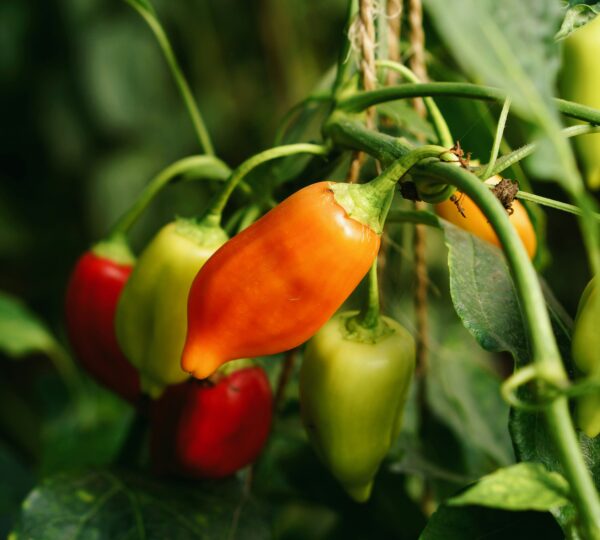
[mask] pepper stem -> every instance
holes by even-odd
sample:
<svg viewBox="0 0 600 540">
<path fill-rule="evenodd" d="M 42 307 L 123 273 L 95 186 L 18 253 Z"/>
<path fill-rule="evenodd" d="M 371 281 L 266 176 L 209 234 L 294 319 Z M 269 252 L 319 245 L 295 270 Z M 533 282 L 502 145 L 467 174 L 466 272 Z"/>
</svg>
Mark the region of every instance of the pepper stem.
<svg viewBox="0 0 600 540">
<path fill-rule="evenodd" d="M 380 235 L 391 204 L 396 185 L 409 170 L 422 160 L 428 158 L 437 158 L 444 161 L 455 161 L 457 157 L 444 147 L 432 145 L 425 145 L 411 151 L 396 160 L 377 177 L 367 184 L 336 183 L 331 186 L 336 202 L 343 207 L 348 216 L 368 226 Z"/>
<path fill-rule="evenodd" d="M 358 322 L 365 328 L 372 329 L 376 329 L 380 322 L 380 306 L 378 281 L 377 262 L 377 258 L 375 258 L 368 275 L 368 292 L 367 301 L 360 312 L 357 317 Z"/>
<path fill-rule="evenodd" d="M 268 161 L 282 157 L 303 153 L 317 155 L 327 155 L 329 148 L 323 145 L 304 143 L 296 143 L 272 148 L 255 155 L 245 161 L 232 172 L 227 180 L 225 185 L 212 201 L 208 208 L 202 216 L 200 221 L 212 224 L 220 224 L 223 211 L 231 195 L 240 182 L 253 170 L 260 165 Z"/>
<path fill-rule="evenodd" d="M 229 176 L 230 170 L 226 164 L 214 156 L 198 155 L 180 159 L 161 171 L 148 183 L 132 206 L 122 216 L 111 229 L 108 236 L 110 240 L 125 235 L 138 220 L 149 205 L 163 188 L 177 177 L 185 173 L 193 173 L 193 179 L 225 180 Z"/>
</svg>

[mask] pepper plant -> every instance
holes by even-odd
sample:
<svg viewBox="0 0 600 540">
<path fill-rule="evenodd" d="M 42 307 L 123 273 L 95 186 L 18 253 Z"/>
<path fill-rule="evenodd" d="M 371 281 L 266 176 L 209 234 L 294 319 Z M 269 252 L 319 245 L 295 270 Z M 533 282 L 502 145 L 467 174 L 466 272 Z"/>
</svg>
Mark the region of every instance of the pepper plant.
<svg viewBox="0 0 600 540">
<path fill-rule="evenodd" d="M 36 384 L 17 392 L 1 380 L 0 451 L 6 435 L 6 471 L 27 460 L 27 481 L 4 498 L 12 502 L 0 516 L 9 538 L 420 538 L 424 539 L 533 537 L 600 540 L 600 384 L 598 275 L 600 268 L 597 143 L 600 112 L 593 86 L 599 77 L 597 4 L 592 2 L 437 0 L 338 1 L 338 22 L 326 28 L 339 39 L 334 64 L 268 135 L 276 142 L 266 148 L 244 140 L 250 151 L 231 159 L 216 136 L 223 112 L 205 104 L 202 87 L 190 83 L 177 54 L 150 0 L 127 0 L 113 9 L 134 8 L 152 32 L 172 77 L 188 145 L 147 184 L 103 236 L 78 258 L 66 289 L 66 332 L 70 353 L 36 316 L 10 295 L 0 297 L 0 349 L 6 357 L 27 358 L 42 352 L 56 369 L 31 373 Z M 189 201 L 167 202 L 161 220 L 151 210 L 180 184 L 201 179 Z M 565 222 L 577 257 L 570 259 L 556 247 Z M 205 48 L 186 52 L 187 62 L 219 42 L 203 19 Z M 290 17 L 273 4 L 262 28 Z M 64 460 L 49 458 L 53 433 Z M 90 424 L 106 438 L 78 436 Z M 40 396 L 50 402 L 49 412 L 31 405 Z M 278 56 L 282 41 L 267 44 Z M 556 267 L 573 270 L 567 279 Z"/>
</svg>

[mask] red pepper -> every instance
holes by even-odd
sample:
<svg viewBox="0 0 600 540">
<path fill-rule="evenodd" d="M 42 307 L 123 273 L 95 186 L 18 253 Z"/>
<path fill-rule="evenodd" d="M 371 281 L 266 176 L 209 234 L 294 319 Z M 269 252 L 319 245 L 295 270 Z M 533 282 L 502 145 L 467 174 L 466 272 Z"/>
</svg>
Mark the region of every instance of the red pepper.
<svg viewBox="0 0 600 540">
<path fill-rule="evenodd" d="M 185 476 L 200 478 L 216 478 L 228 476 L 254 461 L 262 449 L 268 437 L 272 418 L 272 392 L 264 371 L 258 367 L 248 367 L 232 373 L 215 382 L 190 380 L 180 384 L 168 387 L 161 397 L 153 403 L 151 414 L 151 438 L 150 443 L 152 463 L 157 472 L 171 472 Z"/>
<path fill-rule="evenodd" d="M 114 319 L 118 298 L 133 268 L 132 260 L 122 256 L 115 258 L 91 250 L 84 253 L 78 261 L 72 274 L 67 288 L 66 301 L 66 318 L 68 335 L 75 354 L 82 366 L 99 382 L 131 402 L 135 402 L 140 394 L 138 373 L 121 352 L 117 342 L 114 327 Z"/>
<path fill-rule="evenodd" d="M 200 270 L 193 283 L 188 297 L 188 335 L 182 358 L 182 369 L 201 379 L 210 375 L 223 363 L 232 359 L 263 356 L 288 350 L 303 343 L 325 324 L 356 287 L 369 269 L 379 249 L 380 237 L 370 226 L 351 217 L 334 196 L 334 182 L 319 182 L 296 192 L 252 225 L 223 245 Z"/>
</svg>

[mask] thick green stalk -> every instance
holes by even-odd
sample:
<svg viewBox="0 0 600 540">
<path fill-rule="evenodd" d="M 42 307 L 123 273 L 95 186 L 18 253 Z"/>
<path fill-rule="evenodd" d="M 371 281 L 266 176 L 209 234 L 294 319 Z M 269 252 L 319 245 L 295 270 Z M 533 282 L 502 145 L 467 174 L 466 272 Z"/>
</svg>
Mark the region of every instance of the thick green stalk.
<svg viewBox="0 0 600 540">
<path fill-rule="evenodd" d="M 399 99 L 430 96 L 440 96 L 470 98 L 503 103 L 507 96 L 502 89 L 469 83 L 442 82 L 434 83 L 404 84 L 355 94 L 340 101 L 338 105 L 341 110 L 356 113 L 378 104 Z M 553 102 L 559 112 L 569 117 L 595 124 L 600 124 L 600 110 L 561 99 L 555 98 Z"/>
<path fill-rule="evenodd" d="M 216 225 L 220 224 L 223 211 L 231 195 L 237 186 L 250 172 L 263 163 L 282 157 L 303 153 L 323 156 L 328 154 L 329 148 L 323 145 L 304 143 L 296 143 L 272 148 L 255 155 L 245 161 L 232 172 L 223 188 L 213 200 L 200 220 Z"/>
<path fill-rule="evenodd" d="M 109 237 L 114 238 L 124 235 L 140 217 L 151 202 L 162 189 L 180 175 L 188 173 L 190 180 L 199 178 L 223 181 L 228 178 L 231 172 L 229 168 L 224 162 L 213 156 L 200 155 L 183 158 L 175 162 L 156 175 L 146 186 L 139 197 L 126 213 L 118 220 L 109 233 Z M 246 185 L 246 191 L 250 190 Z"/>
<path fill-rule="evenodd" d="M 497 199 L 479 179 L 463 169 L 435 163 L 431 168 L 442 179 L 455 186 L 470 197 L 487 217 L 501 242 L 513 276 L 525 318 L 532 349 L 532 360 L 537 370 L 550 380 L 555 380 L 559 386 L 568 384 L 568 377 L 564 369 L 553 332 L 541 287 L 537 275 L 517 234 L 512 226 L 504 209 Z M 553 402 L 543 411 L 554 443 L 566 476 L 571 486 L 573 499 L 580 515 L 583 526 L 590 538 L 600 538 L 600 501 L 592 479 L 584 461 L 568 408 L 568 399 L 561 397 Z"/>
<path fill-rule="evenodd" d="M 494 228 L 503 246 L 515 283 L 524 314 L 531 343 L 533 360 L 539 373 L 561 386 L 569 382 L 562 363 L 537 275 L 518 236 L 501 204 L 490 191 L 476 176 L 461 168 L 439 162 L 431 162 L 420 166 L 426 173 L 444 183 L 451 184 L 467 194 L 482 210 Z M 561 397 L 553 402 L 544 412 L 565 476 L 569 482 L 574 502 L 587 537 L 593 539 L 600 539 L 600 501 L 593 482 L 583 458 L 569 412 L 567 398 Z M 337 133 L 344 130 L 343 145 L 349 146 L 352 133 L 340 128 L 330 130 L 335 142 Z M 370 140 L 375 143 L 369 152 L 374 155 L 380 152 L 374 135 Z M 366 140 L 363 136 L 356 144 L 364 146 Z"/>
<path fill-rule="evenodd" d="M 188 111 L 196 134 L 201 147 L 205 154 L 214 155 L 214 149 L 211 140 L 188 83 L 183 74 L 167 36 L 162 26 L 158 20 L 153 10 L 143 7 L 139 1 L 133 0 L 124 0 L 142 16 L 155 36 L 168 64 L 176 84 L 181 94 Z"/>
</svg>

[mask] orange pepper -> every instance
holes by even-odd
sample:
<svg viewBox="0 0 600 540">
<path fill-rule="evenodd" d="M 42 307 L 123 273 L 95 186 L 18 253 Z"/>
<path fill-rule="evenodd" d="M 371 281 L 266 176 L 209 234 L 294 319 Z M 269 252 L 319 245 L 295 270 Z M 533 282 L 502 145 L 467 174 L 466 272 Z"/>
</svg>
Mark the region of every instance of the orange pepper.
<svg viewBox="0 0 600 540">
<path fill-rule="evenodd" d="M 450 200 L 435 205 L 435 211 L 440 217 L 486 241 L 501 247 L 498 237 L 485 216 L 473 201 L 465 194 L 460 196 L 459 202 L 464 212 L 465 218 L 461 215 L 455 203 Z M 508 216 L 522 241 L 530 258 L 534 257 L 537 246 L 535 231 L 525 208 L 518 200 L 513 200 L 512 205 L 513 213 Z"/>
<path fill-rule="evenodd" d="M 223 245 L 200 270 L 193 282 L 188 299 L 188 333 L 182 357 L 182 368 L 197 378 L 207 378 L 224 362 L 235 359 L 275 354 L 300 345 L 324 325 L 352 292 L 371 267 L 379 249 L 380 237 L 372 228 L 354 219 L 337 203 L 331 188 L 336 183 L 324 181 L 304 188 L 289 197 L 259 220 Z"/>
</svg>

